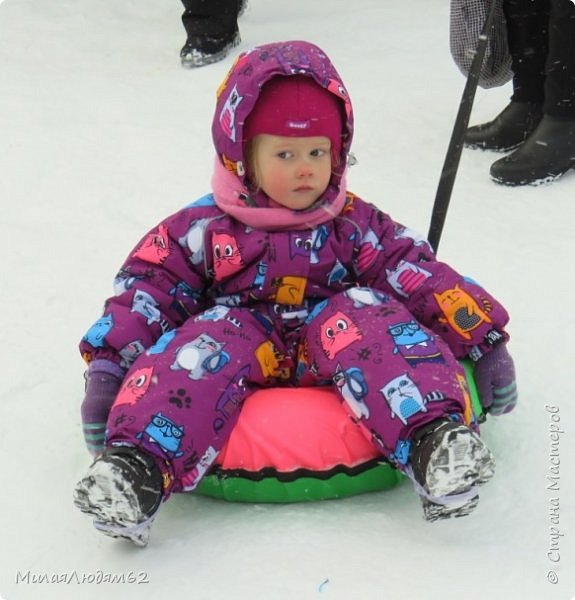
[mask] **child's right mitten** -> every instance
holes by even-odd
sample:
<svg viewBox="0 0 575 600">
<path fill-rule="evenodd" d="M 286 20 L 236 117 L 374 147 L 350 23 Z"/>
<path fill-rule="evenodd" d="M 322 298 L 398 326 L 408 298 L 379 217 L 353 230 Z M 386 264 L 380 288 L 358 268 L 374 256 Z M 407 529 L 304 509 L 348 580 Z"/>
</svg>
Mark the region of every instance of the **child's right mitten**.
<svg viewBox="0 0 575 600">
<path fill-rule="evenodd" d="M 81 412 L 85 442 L 89 451 L 94 455 L 100 454 L 104 449 L 106 425 L 110 410 L 121 386 L 124 374 L 123 369 L 113 362 L 105 359 L 96 359 L 90 365 L 86 374 L 86 385 L 85 396 L 81 406 Z"/>
<path fill-rule="evenodd" d="M 517 400 L 517 391 L 514 362 L 507 350 L 505 344 L 500 344 L 479 359 L 475 366 L 474 377 L 481 403 L 488 413 L 497 416 L 510 412 L 515 407 Z"/>
</svg>

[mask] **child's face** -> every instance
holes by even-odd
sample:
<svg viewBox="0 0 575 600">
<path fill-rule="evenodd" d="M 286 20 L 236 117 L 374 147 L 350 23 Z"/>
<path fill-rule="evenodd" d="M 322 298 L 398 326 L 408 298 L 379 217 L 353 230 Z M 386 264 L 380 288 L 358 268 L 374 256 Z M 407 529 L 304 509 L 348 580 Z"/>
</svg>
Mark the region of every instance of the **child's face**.
<svg viewBox="0 0 575 600">
<path fill-rule="evenodd" d="M 287 137 L 262 134 L 256 136 L 255 154 L 253 158 L 256 168 L 258 186 L 272 199 L 283 206 L 295 210 L 302 210 L 311 206 L 323 193 L 327 187 L 331 176 L 331 158 L 330 151 L 331 143 L 328 137 Z"/>
</svg>

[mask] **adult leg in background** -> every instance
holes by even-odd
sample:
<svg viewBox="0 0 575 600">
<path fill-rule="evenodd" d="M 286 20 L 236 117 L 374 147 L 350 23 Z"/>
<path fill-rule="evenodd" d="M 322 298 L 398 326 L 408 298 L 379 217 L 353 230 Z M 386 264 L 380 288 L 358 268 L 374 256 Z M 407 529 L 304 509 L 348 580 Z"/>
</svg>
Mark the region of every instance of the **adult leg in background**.
<svg viewBox="0 0 575 600">
<path fill-rule="evenodd" d="M 224 58 L 232 48 L 240 44 L 240 36 L 237 22 L 241 4 L 240 0 L 182 0 L 185 10 L 182 16 L 182 20 L 187 36 L 186 42 L 182 49 L 180 54 L 182 65 L 189 68 L 202 66 L 216 62 Z"/>
<path fill-rule="evenodd" d="M 550 4 L 551 8 L 548 20 L 548 46 L 544 71 L 543 117 L 534 130 L 520 147 L 510 155 L 494 163 L 491 168 L 491 176 L 496 182 L 508 185 L 538 184 L 553 181 L 575 166 L 575 4 L 569 0 L 551 0 Z M 516 87 L 518 92 L 533 97 L 536 91 L 530 88 L 535 80 L 539 89 L 539 77 L 532 74 L 529 85 L 527 75 L 522 76 Z M 524 57 L 524 64 L 529 61 Z"/>
<path fill-rule="evenodd" d="M 513 83 L 513 93 L 507 107 L 492 121 L 471 127 L 466 131 L 465 142 L 468 147 L 500 151 L 507 151 L 515 148 L 525 141 L 535 129 L 543 116 L 542 109 L 544 100 L 545 66 L 547 56 L 550 6 L 550 0 L 503 0 L 503 9 L 506 21 L 509 51 L 512 59 Z"/>
</svg>

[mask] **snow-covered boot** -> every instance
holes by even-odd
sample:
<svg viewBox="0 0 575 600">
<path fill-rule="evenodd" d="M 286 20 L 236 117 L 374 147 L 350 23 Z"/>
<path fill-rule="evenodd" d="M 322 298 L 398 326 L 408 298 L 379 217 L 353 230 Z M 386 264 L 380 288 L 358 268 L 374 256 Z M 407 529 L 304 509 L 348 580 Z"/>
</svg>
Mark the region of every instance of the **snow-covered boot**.
<svg viewBox="0 0 575 600">
<path fill-rule="evenodd" d="M 230 50 L 239 45 L 241 40 L 238 28 L 232 33 L 219 36 L 211 36 L 207 34 L 197 34 L 188 39 L 186 43 L 182 48 L 180 55 L 182 66 L 189 68 L 195 68 L 211 64 L 219 61 L 223 59 L 229 54 Z"/>
<path fill-rule="evenodd" d="M 509 155 L 497 161 L 491 166 L 490 173 L 492 179 L 498 183 L 511 186 L 528 185 L 537 185 L 554 181 L 569 170 L 575 167 L 575 119 L 571 120 L 561 119 L 545 115 L 535 130 L 530 136 L 519 148 Z"/>
<path fill-rule="evenodd" d="M 476 485 L 484 483 L 493 476 L 495 467 L 493 456 L 479 436 L 465 425 L 446 419 L 439 419 L 423 427 L 414 434 L 408 474 L 412 477 L 417 491 L 421 497 L 425 519 L 429 521 L 454 517 L 466 516 L 477 506 L 479 498 Z"/>
<path fill-rule="evenodd" d="M 543 116 L 541 104 L 529 102 L 512 102 L 494 119 L 489 122 L 468 128 L 465 134 L 464 141 L 466 147 L 504 152 L 515 148 L 529 137 L 535 129 Z"/>
<path fill-rule="evenodd" d="M 149 530 L 162 499 L 163 477 L 152 456 L 143 453 L 134 448 L 119 447 L 105 450 L 93 463 L 86 474 L 77 484 L 74 490 L 74 503 L 82 511 L 95 517 L 94 525 L 97 529 L 110 536 L 127 538 L 139 546 L 145 546 L 148 542 Z"/>
<path fill-rule="evenodd" d="M 189 68 L 196 68 L 222 60 L 241 41 L 238 26 L 238 18 L 240 11 L 245 8 L 245 1 L 237 0 L 184 0 L 185 10 L 182 20 L 187 36 L 186 43 L 181 50 L 180 55 L 182 66 Z"/>
</svg>

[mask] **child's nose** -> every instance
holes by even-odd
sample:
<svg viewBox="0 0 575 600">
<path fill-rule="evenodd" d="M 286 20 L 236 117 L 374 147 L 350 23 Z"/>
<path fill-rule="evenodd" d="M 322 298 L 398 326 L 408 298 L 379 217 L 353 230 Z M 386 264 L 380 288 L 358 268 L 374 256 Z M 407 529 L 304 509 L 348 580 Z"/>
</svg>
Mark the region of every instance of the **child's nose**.
<svg viewBox="0 0 575 600">
<path fill-rule="evenodd" d="M 302 159 L 299 164 L 297 173 L 299 177 L 308 176 L 312 173 L 312 167 L 311 162 L 305 159 Z"/>
</svg>

